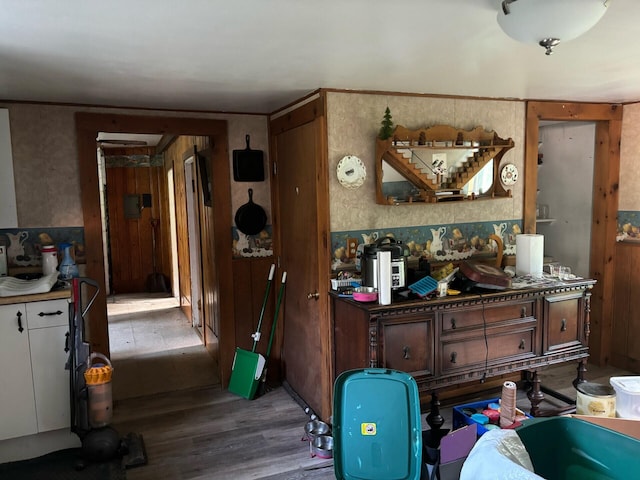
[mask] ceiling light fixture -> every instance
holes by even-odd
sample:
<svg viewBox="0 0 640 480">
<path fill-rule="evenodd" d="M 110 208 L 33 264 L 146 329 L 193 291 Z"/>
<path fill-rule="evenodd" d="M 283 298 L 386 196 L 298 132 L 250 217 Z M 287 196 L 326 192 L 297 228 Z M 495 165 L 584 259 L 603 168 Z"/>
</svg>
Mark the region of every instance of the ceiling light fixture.
<svg viewBox="0 0 640 480">
<path fill-rule="evenodd" d="M 566 42 L 581 36 L 594 26 L 606 12 L 611 0 L 503 0 L 497 18 L 498 23 L 505 33 L 512 38 L 520 42 L 539 45 L 546 49 L 546 55 L 552 55 L 554 47 L 558 45 L 561 41 Z"/>
</svg>

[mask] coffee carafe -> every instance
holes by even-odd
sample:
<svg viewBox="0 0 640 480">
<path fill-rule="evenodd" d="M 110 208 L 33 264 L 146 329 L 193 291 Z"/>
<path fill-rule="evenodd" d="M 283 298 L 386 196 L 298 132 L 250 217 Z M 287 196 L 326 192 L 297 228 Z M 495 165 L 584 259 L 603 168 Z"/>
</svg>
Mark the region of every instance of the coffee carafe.
<svg viewBox="0 0 640 480">
<path fill-rule="evenodd" d="M 391 275 L 390 284 L 393 291 L 405 287 L 407 275 L 406 259 L 402 242 L 397 241 L 389 237 L 384 237 L 377 240 L 374 244 L 365 245 L 361 261 L 362 284 L 369 287 L 378 288 L 377 280 L 378 274 L 377 252 L 381 251 L 391 251 Z"/>
</svg>

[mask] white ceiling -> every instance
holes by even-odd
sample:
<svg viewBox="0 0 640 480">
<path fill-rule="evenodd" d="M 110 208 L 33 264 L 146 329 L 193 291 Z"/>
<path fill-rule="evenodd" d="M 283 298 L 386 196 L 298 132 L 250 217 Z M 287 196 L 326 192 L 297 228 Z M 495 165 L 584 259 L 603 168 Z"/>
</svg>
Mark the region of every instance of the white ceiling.
<svg viewBox="0 0 640 480">
<path fill-rule="evenodd" d="M 545 56 L 542 47 L 520 44 L 505 35 L 495 21 L 501 0 L 108 0 L 2 0 L 0 10 L 0 99 L 193 110 L 269 113 L 320 87 L 332 88 L 505 98 L 611 102 L 640 102 L 640 0 L 612 0 L 602 21 L 580 38 L 560 45 L 553 56 Z"/>
</svg>

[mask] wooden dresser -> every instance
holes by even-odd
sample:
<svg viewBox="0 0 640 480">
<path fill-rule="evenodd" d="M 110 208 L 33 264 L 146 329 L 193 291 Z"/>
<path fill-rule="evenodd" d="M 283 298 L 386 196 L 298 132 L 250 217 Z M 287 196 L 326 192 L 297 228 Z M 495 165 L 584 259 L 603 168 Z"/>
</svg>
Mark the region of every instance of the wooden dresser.
<svg viewBox="0 0 640 480">
<path fill-rule="evenodd" d="M 590 298 L 594 280 L 576 280 L 536 288 L 514 289 L 480 294 L 476 293 L 425 300 L 396 301 L 386 307 L 375 303 L 360 303 L 332 293 L 332 308 L 334 327 L 334 353 L 335 377 L 345 370 L 363 368 L 389 368 L 409 372 L 417 382 L 421 395 L 431 394 L 432 407 L 438 406 L 437 393 L 439 389 L 519 371 L 530 371 L 533 387 L 529 395 L 533 415 L 542 414 L 538 407 L 543 398 L 537 372 L 539 367 L 571 361 L 579 362 L 575 384 L 582 381 L 588 352 Z"/>
</svg>

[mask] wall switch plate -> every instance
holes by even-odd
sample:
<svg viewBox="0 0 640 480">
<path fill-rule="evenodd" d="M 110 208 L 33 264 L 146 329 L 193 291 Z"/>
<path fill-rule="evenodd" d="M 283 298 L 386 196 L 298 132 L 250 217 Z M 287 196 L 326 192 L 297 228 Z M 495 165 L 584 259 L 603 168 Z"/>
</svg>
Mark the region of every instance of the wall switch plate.
<svg viewBox="0 0 640 480">
<path fill-rule="evenodd" d="M 346 254 L 347 258 L 355 258 L 356 256 L 358 244 L 358 240 L 355 238 L 349 238 L 347 239 L 347 243 Z"/>
<path fill-rule="evenodd" d="M 2 245 L 0 245 L 0 276 L 6 276 L 8 273 L 7 262 L 6 247 Z"/>
</svg>

